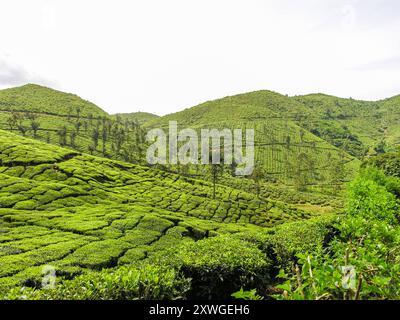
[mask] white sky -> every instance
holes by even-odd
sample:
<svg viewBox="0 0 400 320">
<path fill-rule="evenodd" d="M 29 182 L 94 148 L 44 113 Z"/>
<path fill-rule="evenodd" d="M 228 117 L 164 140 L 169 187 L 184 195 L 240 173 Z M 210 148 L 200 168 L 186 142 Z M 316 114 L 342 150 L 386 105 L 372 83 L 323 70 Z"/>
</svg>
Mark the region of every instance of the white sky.
<svg viewBox="0 0 400 320">
<path fill-rule="evenodd" d="M 177 111 L 211 99 L 254 90 L 267 89 L 290 95 L 322 92 L 339 96 L 374 100 L 400 94 L 400 0 L 228 0 L 107 0 L 0 0 L 0 88 L 10 87 L 32 82 L 74 93 L 97 104 L 110 113 L 144 111 L 161 115 Z"/>
</svg>

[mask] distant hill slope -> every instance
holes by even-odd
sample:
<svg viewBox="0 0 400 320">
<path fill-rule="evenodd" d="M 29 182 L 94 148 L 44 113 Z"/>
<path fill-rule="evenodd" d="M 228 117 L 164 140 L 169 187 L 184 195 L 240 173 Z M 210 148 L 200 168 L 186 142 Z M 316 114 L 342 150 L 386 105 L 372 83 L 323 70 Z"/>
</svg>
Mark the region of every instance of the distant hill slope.
<svg viewBox="0 0 400 320">
<path fill-rule="evenodd" d="M 339 98 L 322 94 L 314 94 L 292 98 L 307 107 L 309 115 L 299 121 L 300 125 L 326 140 L 332 144 L 356 156 L 360 157 L 364 155 L 375 148 L 384 141 L 388 150 L 395 147 L 398 142 L 399 131 L 398 112 L 395 112 L 395 104 L 400 108 L 400 104 L 392 99 L 376 102 Z"/>
<path fill-rule="evenodd" d="M 82 152 L 86 152 L 111 158 L 129 161 L 140 162 L 140 150 L 134 146 L 143 142 L 143 134 L 140 129 L 140 124 L 133 120 L 139 118 L 143 120 L 147 115 L 139 113 L 136 117 L 123 117 L 116 119 L 91 102 L 82 99 L 75 95 L 32 84 L 28 84 L 22 87 L 0 90 L 0 129 L 11 131 L 25 136 L 29 136 L 42 141 L 72 148 Z"/>
<path fill-rule="evenodd" d="M 304 125 L 308 120 L 312 124 L 316 121 L 322 121 L 323 117 L 313 111 L 311 107 L 300 100 L 269 91 L 257 91 L 206 102 L 180 112 L 155 119 L 145 124 L 149 127 L 156 127 L 167 128 L 169 121 L 176 120 L 181 129 L 188 127 L 195 128 L 228 128 L 232 129 L 241 128 L 253 128 L 255 132 L 256 160 L 272 179 L 278 179 L 282 182 L 293 183 L 301 176 L 303 183 L 311 185 L 316 184 L 334 184 L 349 179 L 358 168 L 359 162 L 355 157 L 339 144 L 334 146 L 324 135 L 317 135 L 318 131 L 313 131 Z"/>
<path fill-rule="evenodd" d="M 91 116 L 94 118 L 108 116 L 108 114 L 96 105 L 88 101 L 84 100 L 73 94 L 66 93 L 38 85 L 32 84 L 28 84 L 23 86 L 9 89 L 0 90 L 0 111 L 6 111 L 31 112 L 42 113 L 61 116 L 78 116 L 87 117 Z"/>
<path fill-rule="evenodd" d="M 272 124 L 283 120 L 294 123 L 298 126 L 321 138 L 351 155 L 360 158 L 372 150 L 379 149 L 383 144 L 388 152 L 400 144 L 400 125 L 399 121 L 400 95 L 380 101 L 368 101 L 340 98 L 324 94 L 312 94 L 301 96 L 289 97 L 273 92 L 264 90 L 231 96 L 203 103 L 194 107 L 150 121 L 149 125 L 157 126 L 164 125 L 170 120 L 176 120 L 184 126 L 209 126 L 222 120 L 231 119 L 229 123 L 234 119 L 238 122 L 262 121 Z"/>
<path fill-rule="evenodd" d="M 111 115 L 111 116 L 113 119 L 117 119 L 119 116 L 122 120 L 126 119 L 131 120 L 136 120 L 141 124 L 147 123 L 148 122 L 159 117 L 160 116 L 151 113 L 143 112 L 135 112 L 131 113 L 119 113 Z"/>
<path fill-rule="evenodd" d="M 262 227 L 271 227 L 284 222 L 310 218 L 316 214 L 279 202 L 259 198 L 253 194 L 223 186 L 218 186 L 216 199 L 211 199 L 212 187 L 210 183 L 132 164 L 91 156 L 19 136 L 5 131 L 0 131 L 0 289 L 17 285 L 34 285 L 41 273 L 42 267 L 49 264 L 55 266 L 60 274 L 69 277 L 86 269 L 101 269 L 138 261 L 184 241 L 192 241 L 213 235 L 243 231 L 263 231 Z"/>
<path fill-rule="evenodd" d="M 242 121 L 240 120 L 252 121 L 282 119 L 283 115 L 288 119 L 292 118 L 298 114 L 306 113 L 307 109 L 303 105 L 287 97 L 275 92 L 264 90 L 231 96 L 203 103 L 176 113 L 171 114 L 155 119 L 147 124 L 150 126 L 156 126 L 160 124 L 166 124 L 169 120 L 174 120 L 183 125 L 188 126 L 192 125 L 195 126 L 209 125 L 210 126 L 223 120 L 224 121 Z"/>
</svg>

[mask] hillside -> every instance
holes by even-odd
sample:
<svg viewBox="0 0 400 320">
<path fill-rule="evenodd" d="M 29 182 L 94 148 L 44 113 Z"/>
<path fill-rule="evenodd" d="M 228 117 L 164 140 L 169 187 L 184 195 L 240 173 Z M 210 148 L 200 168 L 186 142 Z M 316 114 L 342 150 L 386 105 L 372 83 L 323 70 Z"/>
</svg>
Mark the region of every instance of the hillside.
<svg viewBox="0 0 400 320">
<path fill-rule="evenodd" d="M 119 114 L 110 116 L 99 108 L 79 97 L 36 85 L 24 86 L 0 91 L 0 101 L 2 106 L 9 105 L 8 109 L 0 109 L 0 128 L 54 144 L 99 156 L 136 163 L 145 164 L 144 156 L 146 147 L 144 143 L 146 129 L 152 127 L 166 128 L 169 120 L 177 120 L 181 128 L 189 126 L 199 129 L 204 127 L 219 128 L 240 128 L 253 127 L 256 132 L 256 164 L 264 169 L 266 180 L 291 185 L 300 185 L 301 189 L 316 186 L 327 188 L 341 184 L 352 177 L 358 166 L 358 161 L 353 154 L 347 153 L 341 146 L 315 130 L 307 130 L 301 124 L 301 120 L 311 107 L 290 98 L 270 91 L 257 91 L 207 102 L 195 107 L 164 117 L 159 117 L 146 113 Z M 188 168 L 185 172 L 190 175 L 208 179 L 208 173 Z M 178 172 L 179 168 L 168 167 L 167 170 Z M 307 174 L 312 171 L 312 175 Z"/>
<path fill-rule="evenodd" d="M 121 120 L 125 120 L 126 119 L 132 121 L 136 121 L 140 124 L 143 124 L 159 117 L 159 116 L 156 115 L 151 113 L 143 112 L 135 112 L 131 113 L 119 113 L 111 115 L 111 118 L 116 119 L 119 117 Z"/>
<path fill-rule="evenodd" d="M 23 86 L 9 89 L 0 90 L 0 110 L 4 112 L 9 112 L 13 111 L 20 112 L 25 112 L 29 111 L 35 113 L 62 116 L 79 117 L 77 116 L 87 117 L 91 116 L 95 118 L 100 117 L 107 116 L 107 113 L 91 102 L 84 100 L 73 94 L 66 93 L 38 85 L 32 84 L 28 84 Z"/>
<path fill-rule="evenodd" d="M 320 272 L 327 272 L 343 265 L 349 237 L 359 229 L 348 232 L 349 221 L 356 219 L 366 230 L 389 227 L 381 218 L 382 212 L 395 213 L 399 182 L 374 171 L 364 173 L 349 186 L 351 194 L 344 197 L 344 184 L 357 174 L 365 150 L 378 153 L 396 147 L 398 124 L 394 111 L 398 102 L 398 97 L 376 102 L 368 102 L 337 98 L 320 94 L 300 97 L 289 97 L 268 91 L 259 91 L 210 101 L 175 114 L 162 117 L 141 113 L 109 115 L 77 97 L 41 87 L 28 86 L 0 91 L 11 108 L 0 111 L 0 148 L 0 297 L 12 299 L 123 299 L 230 298 L 232 293 L 242 289 L 257 289 L 262 297 L 299 298 L 298 282 L 286 277 L 288 297 L 281 289 L 285 284 L 280 276 L 292 268 L 294 263 L 308 264 L 297 254 L 320 252 L 339 252 L 337 261 L 327 253 L 313 263 Z M 159 127 L 166 129 L 170 120 L 177 120 L 180 128 L 254 128 L 258 177 L 238 178 L 226 170 L 212 183 L 210 166 L 150 166 L 143 161 L 146 145 L 143 137 L 149 128 Z M 41 290 L 44 269 L 56 268 L 57 290 Z M 322 292 L 333 290 L 332 297 L 343 297 L 341 289 L 329 284 L 329 288 L 321 287 Z M 67 98 L 74 101 L 75 112 L 60 107 Z M 368 247 L 369 243 L 365 242 L 365 248 L 379 259 L 388 258 Z M 344 200 L 354 215 L 343 215 Z M 372 216 L 364 220 L 362 206 L 366 206 Z M 315 288 L 305 288 L 311 298 L 318 294 Z M 396 245 L 384 238 L 382 249 Z M 386 157 L 375 160 L 386 169 Z M 368 297 L 372 294 L 365 288 L 362 296 Z M 370 243 L 382 241 L 374 235 Z M 393 271 L 389 269 L 381 271 L 384 276 Z M 397 163 L 389 159 L 390 166 Z M 361 255 L 355 259 L 368 259 Z M 324 273 L 314 273 L 320 278 Z"/>
<path fill-rule="evenodd" d="M 296 177 L 301 176 L 302 183 L 309 186 L 318 185 L 336 185 L 352 178 L 360 162 L 354 155 L 350 154 L 339 145 L 333 145 L 322 135 L 318 136 L 309 128 L 305 126 L 304 122 L 314 123 L 311 118 L 321 122 L 323 118 L 311 110 L 309 106 L 292 98 L 268 91 L 259 91 L 224 98 L 207 102 L 180 112 L 155 119 L 145 124 L 146 127 L 160 127 L 166 129 L 169 121 L 176 120 L 180 129 L 188 127 L 197 129 L 206 128 L 243 128 L 255 128 L 256 163 L 262 167 L 265 172 L 267 180 L 277 181 L 291 185 L 296 184 Z"/>
<path fill-rule="evenodd" d="M 387 144 L 386 147 L 394 148 L 398 129 L 398 123 L 396 120 L 396 114 L 389 110 L 389 106 L 394 104 L 389 102 L 379 101 L 373 102 L 339 98 L 321 94 L 314 94 L 292 98 L 308 107 L 310 115 L 304 121 L 300 121 L 300 125 L 338 147 L 341 148 L 355 156 L 361 157 L 378 146 L 383 141 Z M 386 101 L 392 101 L 391 98 Z"/>
<path fill-rule="evenodd" d="M 266 90 L 236 95 L 206 102 L 179 112 L 162 117 L 143 112 L 109 115 L 97 106 L 74 95 L 35 85 L 30 84 L 24 86 L 0 91 L 0 128 L 47 142 L 98 156 L 135 163 L 145 164 L 144 157 L 146 146 L 144 142 L 146 130 L 153 127 L 167 128 L 169 120 L 177 120 L 180 128 L 192 127 L 198 130 L 202 128 L 254 128 L 256 133 L 256 163 L 263 169 L 266 181 L 292 186 L 298 189 L 325 190 L 333 189 L 352 178 L 364 156 L 395 150 L 400 142 L 400 130 L 396 111 L 400 101 L 399 96 L 375 102 L 340 98 L 323 94 L 314 94 L 290 97 Z M 189 166 L 184 173 L 201 178 L 209 179 L 207 172 L 195 170 Z M 181 168 L 170 166 L 166 170 L 180 173 Z"/>
<path fill-rule="evenodd" d="M 143 133 L 140 129 L 140 125 L 135 119 L 144 119 L 150 115 L 140 113 L 135 116 L 121 117 L 117 118 L 110 116 L 100 108 L 92 103 L 82 99 L 75 95 L 65 93 L 37 85 L 29 84 L 24 86 L 10 89 L 0 90 L 0 129 L 12 131 L 23 136 L 28 136 L 49 143 L 72 148 L 78 151 L 100 156 L 133 162 L 140 162 L 141 154 L 138 146 L 143 140 Z"/>
<path fill-rule="evenodd" d="M 146 147 L 145 134 L 148 128 L 159 127 L 166 129 L 169 120 L 177 120 L 180 128 L 192 127 L 196 129 L 206 128 L 254 128 L 256 133 L 256 158 L 257 166 L 261 167 L 266 181 L 282 184 L 300 189 L 323 190 L 335 189 L 352 178 L 364 156 L 395 150 L 400 141 L 400 133 L 396 110 L 400 99 L 396 97 L 374 102 L 340 98 L 323 94 L 314 94 L 290 97 L 266 90 L 236 95 L 206 102 L 179 112 L 162 117 L 143 112 L 109 115 L 95 105 L 76 96 L 36 85 L 24 86 L 0 91 L 0 128 L 47 142 L 98 156 L 135 163 L 145 164 L 144 156 Z M 209 179 L 208 170 L 195 170 L 190 167 L 184 169 L 184 174 Z M 168 165 L 167 170 L 179 173 L 183 169 Z"/>
<path fill-rule="evenodd" d="M 317 214 L 275 201 L 258 198 L 253 194 L 223 186 L 218 186 L 216 199 L 211 199 L 212 187 L 210 183 L 140 166 L 96 157 L 18 136 L 4 131 L 0 131 L 0 288 L 18 285 L 34 285 L 42 267 L 47 264 L 56 266 L 59 274 L 70 277 L 87 269 L 97 269 L 113 267 L 145 259 L 180 242 L 192 241 L 219 234 L 262 231 L 266 227 L 271 227 L 286 222 L 310 218 Z"/>
</svg>

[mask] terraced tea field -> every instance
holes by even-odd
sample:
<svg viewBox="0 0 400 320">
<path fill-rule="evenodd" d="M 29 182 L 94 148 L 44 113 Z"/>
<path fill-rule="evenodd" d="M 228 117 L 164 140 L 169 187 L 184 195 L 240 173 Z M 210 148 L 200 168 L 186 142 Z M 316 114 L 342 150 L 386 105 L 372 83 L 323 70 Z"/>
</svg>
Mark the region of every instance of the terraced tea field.
<svg viewBox="0 0 400 320">
<path fill-rule="evenodd" d="M 4 131 L 0 132 L 0 289 L 22 284 L 33 286 L 40 281 L 42 267 L 47 264 L 56 267 L 58 274 L 68 278 L 89 269 L 99 270 L 132 263 L 150 257 L 154 254 L 182 242 L 191 242 L 214 235 L 244 231 L 261 231 L 284 222 L 309 218 L 319 213 L 300 209 L 282 202 L 259 198 L 254 194 L 218 185 L 216 199 L 212 199 L 212 186 L 207 182 L 192 179 L 146 167 L 92 156 L 26 138 Z"/>
<path fill-rule="evenodd" d="M 285 185 L 293 185 L 296 176 L 303 174 L 307 185 L 343 184 L 343 182 L 351 180 L 357 170 L 360 163 L 358 158 L 348 153 L 345 145 L 338 143 L 336 146 L 311 131 L 321 123 L 326 122 L 337 125 L 338 118 L 327 119 L 301 101 L 268 91 L 258 91 L 256 92 L 246 93 L 206 102 L 191 108 L 176 113 L 153 119 L 145 123 L 145 127 L 163 128 L 167 133 L 169 121 L 177 121 L 179 130 L 190 128 L 200 130 L 205 128 L 210 129 L 242 129 L 244 133 L 246 129 L 254 129 L 255 161 L 263 169 L 267 178 L 276 180 Z M 304 123 L 311 123 L 310 128 L 305 126 Z M 344 136 L 343 141 L 348 142 L 348 137 Z"/>
<path fill-rule="evenodd" d="M 279 268 L 289 266 L 296 253 L 312 250 L 326 243 L 332 236 L 333 225 L 343 209 L 343 187 L 358 171 L 362 156 L 368 152 L 381 152 L 396 145 L 398 121 L 388 115 L 398 98 L 374 103 L 317 95 L 292 98 L 268 91 L 254 92 L 211 101 L 175 114 L 160 117 L 145 113 L 109 115 L 95 105 L 76 96 L 34 85 L 0 91 L 0 294 L 6 297 L 10 289 L 22 287 L 41 288 L 44 266 L 54 266 L 60 285 L 53 296 L 47 296 L 46 290 L 37 290 L 40 298 L 135 298 L 164 297 L 158 294 L 148 296 L 134 290 L 142 287 L 137 277 L 133 289 L 110 290 L 109 295 L 98 294 L 113 274 L 112 287 L 125 276 L 142 277 L 150 289 L 156 286 L 160 274 L 167 274 L 165 285 L 173 284 L 169 297 L 184 295 L 189 298 L 229 297 L 243 285 L 251 289 L 257 287 L 256 273 L 264 289 L 276 285 Z M 146 130 L 156 127 L 168 131 L 168 122 L 178 121 L 178 129 L 255 129 L 255 163 L 259 176 L 240 178 L 231 174 L 232 166 L 226 166 L 216 181 L 215 197 L 210 166 L 176 165 L 148 166 L 144 159 Z M 93 284 L 97 289 L 86 296 L 76 292 Z M 192 278 L 189 292 L 179 285 Z M 363 109 L 363 118 L 354 113 L 354 107 Z M 25 296 L 24 290 L 10 298 Z M 65 282 L 70 289 L 63 291 Z M 90 282 L 98 276 L 101 281 Z"/>
<path fill-rule="evenodd" d="M 151 114 L 143 113 L 120 114 L 111 116 L 93 103 L 82 99 L 75 95 L 32 84 L 28 84 L 20 87 L 0 90 L 0 129 L 7 130 L 20 135 L 34 138 L 49 143 L 62 146 L 67 146 L 80 152 L 90 153 L 94 155 L 137 163 L 141 161 L 140 147 L 144 139 L 140 124 L 145 121 L 157 117 Z"/>
</svg>

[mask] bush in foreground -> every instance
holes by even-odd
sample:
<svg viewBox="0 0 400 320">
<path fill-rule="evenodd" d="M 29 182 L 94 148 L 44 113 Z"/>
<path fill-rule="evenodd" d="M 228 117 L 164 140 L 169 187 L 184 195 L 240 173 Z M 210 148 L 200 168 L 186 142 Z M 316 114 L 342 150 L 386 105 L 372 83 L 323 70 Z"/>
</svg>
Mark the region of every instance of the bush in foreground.
<svg viewBox="0 0 400 320">
<path fill-rule="evenodd" d="M 3 299 L 55 300 L 134 300 L 138 299 L 153 300 L 160 300 L 164 299 L 169 300 L 183 298 L 189 287 L 189 280 L 180 277 L 177 272 L 173 269 L 161 266 L 144 265 L 140 267 L 123 267 L 113 270 L 105 270 L 98 272 L 91 272 L 77 277 L 72 280 L 62 282 L 53 289 L 46 289 L 36 290 L 29 288 L 20 288 L 14 289 L 5 295 Z"/>
<path fill-rule="evenodd" d="M 278 286 L 284 293 L 276 297 L 282 299 L 350 299 L 354 300 L 363 299 L 398 299 L 400 295 L 400 281 L 399 248 L 400 230 L 397 200 L 387 187 L 387 178 L 372 168 L 362 172 L 348 188 L 347 214 L 336 224 L 339 234 L 330 242 L 329 251 L 319 252 L 310 252 L 298 255 L 299 260 L 292 273 L 281 272 L 280 277 L 286 280 L 282 285 Z"/>
<path fill-rule="evenodd" d="M 180 249 L 178 260 L 179 268 L 185 277 L 192 279 L 191 289 L 188 293 L 188 298 L 197 299 L 225 299 L 230 298 L 231 294 L 241 288 L 263 288 L 271 281 L 270 276 L 271 262 L 262 251 L 250 243 L 230 236 L 220 236 L 199 241 L 194 244 L 187 244 Z"/>
</svg>

